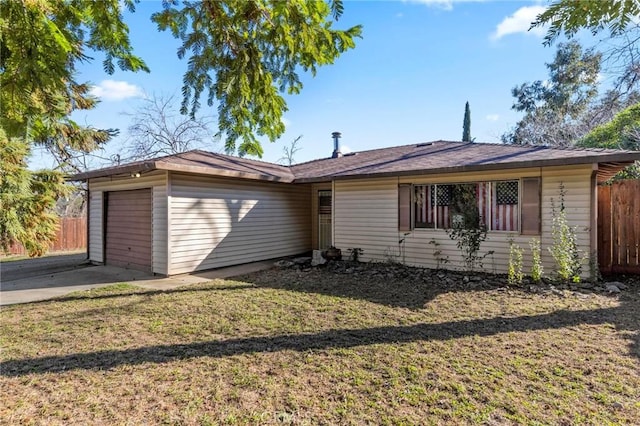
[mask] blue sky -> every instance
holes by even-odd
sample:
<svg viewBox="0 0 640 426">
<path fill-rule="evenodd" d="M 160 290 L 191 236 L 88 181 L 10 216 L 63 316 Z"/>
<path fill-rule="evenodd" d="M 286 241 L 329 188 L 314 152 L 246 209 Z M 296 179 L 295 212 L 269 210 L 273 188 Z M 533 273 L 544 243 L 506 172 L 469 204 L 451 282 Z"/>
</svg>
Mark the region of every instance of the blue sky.
<svg viewBox="0 0 640 426">
<path fill-rule="evenodd" d="M 265 161 L 277 162 L 283 156 L 283 147 L 302 134 L 295 160 L 299 162 L 329 156 L 332 151 L 331 132 L 341 131 L 343 151 L 355 151 L 441 139 L 461 140 L 465 101 L 471 103 L 471 136 L 482 142 L 499 142 L 500 135 L 517 122 L 520 114 L 510 110 L 512 103 L 511 88 L 520 83 L 547 78 L 545 63 L 552 60 L 556 48 L 542 46 L 542 31 L 528 32 L 529 24 L 547 3 L 518 1 L 475 1 L 437 0 L 393 1 L 347 1 L 343 16 L 338 23 L 339 29 L 362 23 L 364 38 L 357 40 L 356 48 L 343 54 L 333 65 L 320 68 L 316 76 L 302 75 L 304 87 L 300 95 L 287 97 L 289 110 L 285 115 L 286 132 L 277 143 L 263 142 Z M 144 94 L 174 94 L 179 98 L 186 61 L 177 59 L 176 50 L 179 44 L 168 32 L 159 33 L 148 17 L 162 7 L 160 1 L 142 1 L 134 14 L 125 14 L 135 52 L 145 60 L 151 69 L 149 74 L 116 71 L 112 76 L 102 71 L 101 56 L 97 54 L 94 61 L 80 67 L 79 81 L 88 80 L 97 86 L 93 92 L 103 100 L 95 110 L 74 114 L 75 120 L 101 128 L 119 128 L 122 134 L 108 144 L 104 157 L 119 152 L 127 135 L 126 129 L 130 119 L 122 112 L 133 112 Z M 222 145 L 211 140 L 204 146 L 211 151 L 222 151 Z M 36 153 L 33 164 L 50 166 L 46 159 Z M 215 109 L 204 104 L 203 113 L 215 114 Z M 96 160 L 94 167 L 104 165 Z"/>
</svg>

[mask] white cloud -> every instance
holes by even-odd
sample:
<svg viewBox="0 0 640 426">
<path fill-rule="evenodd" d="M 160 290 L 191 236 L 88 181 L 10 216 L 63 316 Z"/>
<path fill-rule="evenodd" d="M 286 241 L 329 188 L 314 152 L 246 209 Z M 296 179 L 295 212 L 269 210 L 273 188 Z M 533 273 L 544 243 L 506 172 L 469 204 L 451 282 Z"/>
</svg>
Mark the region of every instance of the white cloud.
<svg viewBox="0 0 640 426">
<path fill-rule="evenodd" d="M 416 3 L 424 4 L 428 6 L 432 6 L 444 9 L 445 10 L 452 10 L 454 0 L 408 0 L 409 2 Z"/>
<path fill-rule="evenodd" d="M 129 98 L 140 97 L 145 97 L 143 90 L 137 86 L 124 81 L 104 80 L 92 88 L 90 92 L 93 95 L 107 101 L 117 101 Z"/>
<path fill-rule="evenodd" d="M 340 147 L 340 152 L 343 154 L 345 154 L 353 152 L 353 151 L 349 146 L 341 144 Z"/>
<path fill-rule="evenodd" d="M 494 33 L 489 37 L 493 40 L 497 40 L 509 34 L 526 33 L 541 36 L 545 34 L 546 30 L 545 28 L 537 27 L 529 31 L 531 24 L 539 14 L 543 13 L 547 7 L 536 5 L 522 7 L 511 15 L 505 18 L 498 24 Z"/>
<path fill-rule="evenodd" d="M 486 120 L 491 121 L 495 121 L 499 120 L 500 116 L 497 114 L 490 114 L 486 116 Z"/>
<path fill-rule="evenodd" d="M 404 0 L 402 1 L 407 2 L 428 5 L 426 6 L 434 7 L 445 10 L 449 11 L 453 9 L 454 3 L 463 3 L 478 2 L 482 2 L 486 0 Z"/>
</svg>

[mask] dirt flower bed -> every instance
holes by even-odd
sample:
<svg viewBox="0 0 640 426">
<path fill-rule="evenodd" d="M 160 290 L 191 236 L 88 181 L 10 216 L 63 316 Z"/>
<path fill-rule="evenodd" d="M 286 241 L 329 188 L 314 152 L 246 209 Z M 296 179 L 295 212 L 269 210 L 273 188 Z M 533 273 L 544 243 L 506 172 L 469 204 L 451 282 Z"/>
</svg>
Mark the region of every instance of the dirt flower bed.
<svg viewBox="0 0 640 426">
<path fill-rule="evenodd" d="M 7 307 L 0 312 L 0 424 L 563 424 L 640 424 L 640 280 L 622 277 L 593 285 L 571 286 L 527 283 L 516 289 L 506 285 L 506 277 L 416 269 L 398 265 L 337 262 L 311 268 L 305 259 L 262 272 L 169 291 L 148 291 L 126 284 L 74 294 L 57 300 Z M 607 286 L 615 281 L 618 292 Z"/>
</svg>

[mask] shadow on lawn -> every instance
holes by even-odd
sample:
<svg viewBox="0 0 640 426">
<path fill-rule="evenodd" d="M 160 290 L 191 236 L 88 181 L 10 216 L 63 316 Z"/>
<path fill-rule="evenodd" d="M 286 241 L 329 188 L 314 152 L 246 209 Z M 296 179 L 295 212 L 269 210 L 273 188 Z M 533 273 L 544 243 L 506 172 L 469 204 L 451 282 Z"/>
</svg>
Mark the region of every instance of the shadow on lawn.
<svg viewBox="0 0 640 426">
<path fill-rule="evenodd" d="M 355 329 L 338 329 L 306 334 L 250 337 L 181 344 L 159 345 L 130 349 L 100 351 L 14 360 L 0 361 L 0 376 L 10 377 L 75 370 L 101 370 L 146 363 L 163 363 L 200 357 L 224 357 L 242 354 L 266 353 L 287 350 L 299 351 L 320 350 L 378 344 L 406 343 L 418 341 L 441 341 L 472 336 L 490 336 L 502 333 L 555 329 L 584 325 L 613 324 L 618 332 L 632 339 L 629 350 L 631 356 L 640 358 L 640 286 L 635 285 L 618 296 L 621 304 L 616 307 L 578 311 L 562 310 L 533 316 L 505 317 L 400 326 L 389 326 Z M 166 291 L 141 292 L 133 294 L 145 296 L 143 302 L 149 297 L 162 294 L 197 291 L 237 290 L 251 288 L 271 288 L 365 300 L 390 306 L 419 309 L 439 294 L 454 291 L 482 291 L 499 286 L 487 276 L 480 279 L 465 281 L 463 274 L 443 274 L 433 271 L 398 267 L 398 270 L 342 271 L 312 270 L 308 272 L 272 270 L 235 278 L 239 285 L 193 288 L 187 287 Z M 71 297 L 64 300 L 113 298 L 130 296 L 121 294 L 98 294 L 93 297 Z"/>
<path fill-rule="evenodd" d="M 124 365 L 137 365 L 145 363 L 163 363 L 200 357 L 224 357 L 242 354 L 265 353 L 285 350 L 302 351 L 352 347 L 364 345 L 400 343 L 456 339 L 471 336 L 490 336 L 503 333 L 565 328 L 584 324 L 597 325 L 607 323 L 615 324 L 619 331 L 628 331 L 635 334 L 630 353 L 636 357 L 640 357 L 640 344 L 638 340 L 638 298 L 631 303 L 624 303 L 619 307 L 577 311 L 561 311 L 533 316 L 507 317 L 404 326 L 390 326 L 359 329 L 339 329 L 307 334 L 253 337 L 183 344 L 158 345 L 132 349 L 101 351 L 42 357 L 33 359 L 12 360 L 0 362 L 0 376 L 15 377 L 31 374 L 53 373 L 74 370 L 102 370 L 115 368 Z"/>
</svg>

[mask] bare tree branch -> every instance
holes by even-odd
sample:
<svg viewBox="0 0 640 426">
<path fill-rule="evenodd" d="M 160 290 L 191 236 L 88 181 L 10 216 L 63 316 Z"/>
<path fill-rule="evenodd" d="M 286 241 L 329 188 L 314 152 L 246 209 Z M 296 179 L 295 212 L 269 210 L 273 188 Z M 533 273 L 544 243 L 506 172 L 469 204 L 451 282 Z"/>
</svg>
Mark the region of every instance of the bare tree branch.
<svg viewBox="0 0 640 426">
<path fill-rule="evenodd" d="M 302 139 L 303 135 L 300 135 L 291 142 L 289 146 L 283 146 L 283 156 L 277 162 L 283 164 L 290 166 L 294 164 L 295 160 L 294 158 L 296 153 L 300 151 L 302 148 L 298 146 L 298 142 Z"/>
<path fill-rule="evenodd" d="M 132 113 L 126 113 L 131 119 L 131 123 L 128 128 L 127 139 L 123 148 L 124 161 L 132 161 L 179 153 L 194 149 L 201 149 L 212 150 L 217 142 L 210 127 L 214 121 L 212 116 L 199 116 L 191 117 L 180 113 L 180 107 L 174 95 L 155 95 L 144 100 L 142 105 Z"/>
</svg>

